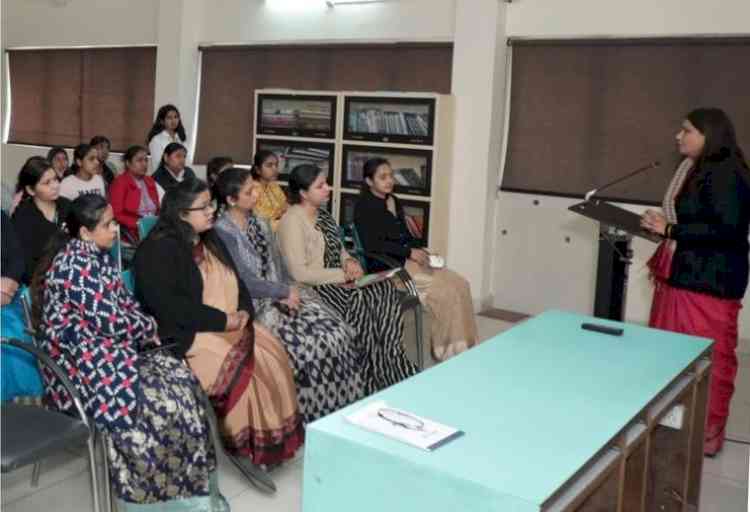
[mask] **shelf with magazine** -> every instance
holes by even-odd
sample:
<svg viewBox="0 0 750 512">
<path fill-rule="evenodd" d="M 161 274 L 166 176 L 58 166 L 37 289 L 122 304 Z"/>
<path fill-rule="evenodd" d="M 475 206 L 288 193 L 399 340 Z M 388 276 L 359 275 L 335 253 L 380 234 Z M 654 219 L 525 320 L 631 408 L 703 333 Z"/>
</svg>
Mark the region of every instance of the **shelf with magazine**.
<svg viewBox="0 0 750 512">
<path fill-rule="evenodd" d="M 269 138 L 260 136 L 256 138 L 255 152 L 264 150 L 273 152 L 279 158 L 278 169 L 280 182 L 287 182 L 292 169 L 298 165 L 307 164 L 315 165 L 328 174 L 328 184 L 333 186 L 333 179 L 335 159 L 335 145 L 331 143 L 312 142 L 293 138 L 279 137 Z"/>
<path fill-rule="evenodd" d="M 347 140 L 356 140 L 423 145 L 432 146 L 434 139 L 436 103 L 435 98 L 403 95 L 404 96 L 366 96 L 346 95 L 344 101 L 344 115 L 343 138 Z"/>
<path fill-rule="evenodd" d="M 321 139 L 334 139 L 336 132 L 337 106 L 338 100 L 336 94 L 298 94 L 290 92 L 264 92 L 256 94 L 256 135 L 269 135 L 316 138 Z"/>
</svg>

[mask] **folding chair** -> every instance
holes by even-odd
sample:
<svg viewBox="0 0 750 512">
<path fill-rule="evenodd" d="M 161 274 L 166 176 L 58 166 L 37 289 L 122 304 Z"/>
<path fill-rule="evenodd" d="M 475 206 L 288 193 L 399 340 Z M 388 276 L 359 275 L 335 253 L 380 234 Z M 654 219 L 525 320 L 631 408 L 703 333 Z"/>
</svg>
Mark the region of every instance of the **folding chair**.
<svg viewBox="0 0 750 512">
<path fill-rule="evenodd" d="M 367 273 L 368 259 L 377 261 L 391 269 L 400 268 L 395 275 L 404 287 L 398 290 L 403 311 L 412 311 L 414 315 L 415 327 L 415 336 L 417 352 L 417 364 L 420 369 L 424 369 L 423 338 L 423 309 L 415 282 L 406 270 L 395 260 L 384 255 L 366 252 L 353 222 L 340 229 L 342 242 L 349 253 L 359 261 L 363 269 Z"/>
<path fill-rule="evenodd" d="M 36 357 L 38 364 L 49 369 L 61 383 L 72 399 L 77 415 L 71 416 L 34 405 L 24 405 L 12 403 L 3 404 L 1 410 L 1 460 L 2 474 L 32 464 L 37 464 L 43 459 L 63 450 L 72 444 L 86 442 L 88 448 L 93 502 L 95 512 L 100 512 L 99 490 L 96 460 L 96 430 L 86 414 L 80 397 L 75 387 L 68 378 L 65 371 L 59 366 L 45 353 L 36 347 L 14 339 L 1 339 L 0 343 L 8 345 L 27 352 Z"/>
<path fill-rule="evenodd" d="M 137 222 L 138 234 L 141 241 L 145 239 L 158 220 L 157 216 L 148 215 L 140 218 Z"/>
</svg>

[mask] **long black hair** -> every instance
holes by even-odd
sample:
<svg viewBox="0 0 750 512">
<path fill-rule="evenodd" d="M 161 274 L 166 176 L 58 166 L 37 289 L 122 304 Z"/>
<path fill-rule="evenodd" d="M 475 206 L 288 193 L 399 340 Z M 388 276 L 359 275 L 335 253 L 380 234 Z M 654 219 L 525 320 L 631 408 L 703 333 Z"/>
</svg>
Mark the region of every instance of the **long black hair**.
<svg viewBox="0 0 750 512">
<path fill-rule="evenodd" d="M 32 307 L 32 323 L 37 329 L 41 322 L 41 314 L 43 306 L 43 292 L 45 278 L 56 256 L 68 243 L 73 238 L 81 238 L 81 228 L 85 227 L 92 232 L 101 220 L 102 216 L 108 205 L 107 199 L 97 194 L 83 194 L 74 200 L 71 204 L 64 222 L 66 228 L 57 230 L 47 244 L 32 277 L 31 287 Z"/>
<path fill-rule="evenodd" d="M 177 127 L 176 132 L 180 140 L 184 142 L 186 139 L 186 134 L 180 113 L 176 106 L 172 104 L 165 104 L 158 111 L 155 121 L 148 134 L 146 142 L 148 144 L 153 138 L 155 136 L 162 132 L 165 128 L 164 122 L 167 115 L 172 111 L 176 112 L 179 118 L 179 122 Z"/>
<path fill-rule="evenodd" d="M 66 176 L 72 175 L 77 173 L 80 169 L 80 165 L 78 164 L 78 160 L 83 161 L 90 151 L 97 149 L 93 146 L 88 144 L 79 144 L 74 150 L 73 160 L 69 169 L 66 173 Z"/>
<path fill-rule="evenodd" d="M 706 139 L 699 164 L 711 162 L 720 162 L 730 158 L 737 160 L 739 165 L 748 170 L 748 165 L 742 150 L 738 145 L 735 130 L 733 124 L 726 113 L 718 108 L 698 108 L 687 114 L 686 118 Z"/>
<path fill-rule="evenodd" d="M 252 177 L 251 171 L 247 169 L 233 167 L 226 170 L 219 175 L 214 185 L 214 195 L 221 207 L 227 207 L 227 197 L 237 198 L 240 191 L 248 179 Z"/>
<path fill-rule="evenodd" d="M 377 171 L 380 166 L 385 165 L 391 165 L 387 159 L 380 157 L 375 157 L 367 160 L 363 167 L 363 179 L 368 179 L 373 180 Z M 363 183 L 363 188 L 369 188 L 366 182 Z"/>
<path fill-rule="evenodd" d="M 132 160 L 136 157 L 138 153 L 142 152 L 148 155 L 148 150 L 146 147 L 138 145 L 133 145 L 128 148 L 122 156 L 122 161 L 125 165 L 127 167 Z"/>
<path fill-rule="evenodd" d="M 210 191 L 206 182 L 196 178 L 190 178 L 184 180 L 167 191 L 162 201 L 157 222 L 143 243 L 164 238 L 175 238 L 185 245 L 187 251 L 192 248 L 195 237 L 199 236 L 206 247 L 225 265 L 230 268 L 234 268 L 231 262 L 227 260 L 224 250 L 219 248 L 212 229 L 200 234 L 196 234 L 192 226 L 182 218 L 192 206 L 197 197 L 205 191 Z"/>
<path fill-rule="evenodd" d="M 27 187 L 34 189 L 43 176 L 48 170 L 53 169 L 52 164 L 46 158 L 39 156 L 33 156 L 28 158 L 19 173 L 16 188 L 16 192 L 22 192 L 22 201 L 33 197 L 27 192 Z M 55 179 L 58 179 L 56 172 Z"/>
<path fill-rule="evenodd" d="M 301 164 L 293 168 L 290 174 L 289 181 L 289 204 L 298 204 L 302 202 L 301 192 L 308 191 L 312 184 L 323 171 L 317 166 L 310 164 Z"/>
<path fill-rule="evenodd" d="M 165 159 L 166 157 L 170 156 L 175 152 L 180 150 L 184 151 L 187 157 L 187 150 L 185 146 L 180 143 L 174 142 L 170 142 L 165 148 L 161 159 L 160 166 L 166 166 Z"/>
<path fill-rule="evenodd" d="M 207 164 L 207 180 L 210 186 L 215 183 L 220 173 L 222 168 L 228 165 L 234 165 L 234 161 L 231 157 L 223 156 L 219 156 L 217 157 L 212 157 Z"/>
<path fill-rule="evenodd" d="M 273 151 L 267 150 L 258 150 L 254 156 L 253 163 L 251 170 L 254 179 L 259 180 L 261 177 L 261 169 L 266 160 L 271 157 L 275 157 L 278 161 L 278 157 Z"/>
<path fill-rule="evenodd" d="M 63 147 L 59 146 L 53 146 L 55 147 L 51 147 L 47 154 L 46 158 L 51 164 L 57 155 L 61 153 L 65 155 L 66 161 L 68 160 L 68 156 L 66 151 Z"/>
</svg>

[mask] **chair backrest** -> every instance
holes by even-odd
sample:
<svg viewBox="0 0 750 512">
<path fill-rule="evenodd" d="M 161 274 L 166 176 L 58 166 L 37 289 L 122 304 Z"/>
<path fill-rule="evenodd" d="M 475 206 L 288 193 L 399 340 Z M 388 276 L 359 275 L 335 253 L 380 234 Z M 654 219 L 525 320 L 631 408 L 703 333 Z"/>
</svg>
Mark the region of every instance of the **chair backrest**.
<svg viewBox="0 0 750 512">
<path fill-rule="evenodd" d="M 347 224 L 342 228 L 343 234 L 342 240 L 348 251 L 349 244 L 351 248 L 350 252 L 352 256 L 356 257 L 365 272 L 367 272 L 367 259 L 365 255 L 365 250 L 357 231 L 356 226 L 353 222 Z"/>
<path fill-rule="evenodd" d="M 89 429 L 93 429 L 93 423 L 87 415 L 80 395 L 77 389 L 69 379 L 66 371 L 60 366 L 45 352 L 33 345 L 27 344 L 15 339 L 1 338 L 0 344 L 10 346 L 28 353 L 35 357 L 40 368 L 45 367 L 49 369 L 59 381 L 65 389 L 72 401 L 77 411 L 80 418 Z"/>
<path fill-rule="evenodd" d="M 144 240 L 147 236 L 151 230 L 156 224 L 158 217 L 156 216 L 151 215 L 142 217 L 137 221 L 138 234 L 140 240 Z"/>
<path fill-rule="evenodd" d="M 128 269 L 130 270 L 125 270 L 122 274 L 122 278 L 123 282 L 126 287 L 131 293 L 135 293 L 135 278 L 132 270 Z"/>
<path fill-rule="evenodd" d="M 123 269 L 122 264 L 122 247 L 121 242 L 120 229 L 118 228 L 116 235 L 115 241 L 112 246 L 110 250 L 110 254 L 114 259 L 118 270 L 121 274 Z"/>
<path fill-rule="evenodd" d="M 35 344 L 37 339 L 33 336 L 32 313 L 32 302 L 30 288 L 26 286 L 23 286 L 19 293 L 22 305 L 24 317 L 24 321 L 27 332 L 32 338 Z"/>
</svg>

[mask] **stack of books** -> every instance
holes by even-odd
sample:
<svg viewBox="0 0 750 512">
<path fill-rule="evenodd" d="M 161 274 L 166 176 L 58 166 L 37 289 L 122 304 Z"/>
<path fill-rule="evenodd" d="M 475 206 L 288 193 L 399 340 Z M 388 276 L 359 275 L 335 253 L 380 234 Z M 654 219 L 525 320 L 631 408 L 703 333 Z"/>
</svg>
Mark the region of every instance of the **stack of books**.
<svg viewBox="0 0 750 512">
<path fill-rule="evenodd" d="M 359 110 L 352 110 L 349 114 L 349 127 L 352 132 L 361 133 L 384 133 L 396 135 L 429 136 L 429 130 L 428 115 L 420 113 L 386 110 L 382 108 L 371 108 Z"/>
</svg>

